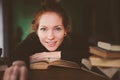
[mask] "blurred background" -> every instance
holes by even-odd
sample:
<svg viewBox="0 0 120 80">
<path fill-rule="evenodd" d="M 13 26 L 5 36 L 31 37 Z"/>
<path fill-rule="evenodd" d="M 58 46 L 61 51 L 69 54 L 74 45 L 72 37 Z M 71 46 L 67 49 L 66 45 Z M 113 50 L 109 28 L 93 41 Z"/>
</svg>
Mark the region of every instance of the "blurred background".
<svg viewBox="0 0 120 80">
<path fill-rule="evenodd" d="M 96 37 L 103 36 L 118 44 L 118 43 L 120 44 L 120 5 L 120 0 L 56 0 L 61 3 L 61 4 L 65 9 L 72 19 L 72 33 L 82 36 L 88 37 L 88 39 L 92 37 Z M 10 55 L 12 49 L 19 43 L 26 38 L 26 37 L 31 31 L 31 23 L 33 19 L 36 12 L 37 11 L 38 11 L 40 7 L 40 2 L 43 0 L 0 0 L 0 48 L 2 48 L 2 56 L 9 56 L 9 53 Z"/>
</svg>

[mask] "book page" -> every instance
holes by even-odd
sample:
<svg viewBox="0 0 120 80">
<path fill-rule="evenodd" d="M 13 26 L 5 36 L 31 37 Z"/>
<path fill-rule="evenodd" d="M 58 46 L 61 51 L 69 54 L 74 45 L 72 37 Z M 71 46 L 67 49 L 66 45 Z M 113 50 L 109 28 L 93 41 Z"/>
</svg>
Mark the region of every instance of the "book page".
<svg viewBox="0 0 120 80">
<path fill-rule="evenodd" d="M 80 65 L 76 63 L 71 61 L 61 60 L 54 60 L 56 59 L 49 61 L 50 62 L 46 61 L 42 61 L 36 62 L 30 64 L 30 69 L 48 69 L 49 65 L 51 68 L 53 66 L 62 67 L 73 68 L 80 69 Z"/>
<path fill-rule="evenodd" d="M 55 61 L 54 61 L 50 63 L 49 62 L 49 66 L 57 66 L 62 67 L 73 68 L 80 69 L 80 65 L 76 63 L 71 61 L 61 60 L 57 60 Z"/>
<path fill-rule="evenodd" d="M 30 69 L 47 69 L 48 67 L 48 65 L 49 63 L 45 61 L 40 61 L 42 62 L 31 63 L 30 65 Z"/>
</svg>

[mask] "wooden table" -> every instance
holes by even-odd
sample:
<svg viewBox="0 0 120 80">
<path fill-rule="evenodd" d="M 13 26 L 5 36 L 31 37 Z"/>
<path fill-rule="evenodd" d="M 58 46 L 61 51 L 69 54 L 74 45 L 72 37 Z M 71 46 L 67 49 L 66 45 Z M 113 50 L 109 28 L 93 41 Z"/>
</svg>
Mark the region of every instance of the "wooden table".
<svg viewBox="0 0 120 80">
<path fill-rule="evenodd" d="M 28 73 L 28 77 L 29 75 L 28 80 L 109 80 L 109 79 L 103 76 L 93 73 L 92 72 L 81 69 L 73 69 L 69 68 L 55 67 L 51 67 L 51 68 L 44 70 L 30 70 Z M 2 80 L 3 74 L 5 72 L 1 71 L 0 72 L 0 80 Z"/>
<path fill-rule="evenodd" d="M 110 80 L 102 76 L 98 75 L 95 74 L 81 69 L 77 70 L 79 69 L 73 69 L 65 68 L 61 68 L 55 67 L 57 68 L 52 68 L 45 70 L 31 70 L 29 71 L 28 80 Z M 2 80 L 2 77 L 4 72 L 2 72 L 4 71 L 0 72 L 0 80 Z"/>
<path fill-rule="evenodd" d="M 65 68 L 53 67 L 55 68 L 51 68 L 46 70 L 31 70 L 29 73 L 29 80 L 110 80 L 104 77 L 90 72 L 80 69 L 73 69 Z"/>
</svg>

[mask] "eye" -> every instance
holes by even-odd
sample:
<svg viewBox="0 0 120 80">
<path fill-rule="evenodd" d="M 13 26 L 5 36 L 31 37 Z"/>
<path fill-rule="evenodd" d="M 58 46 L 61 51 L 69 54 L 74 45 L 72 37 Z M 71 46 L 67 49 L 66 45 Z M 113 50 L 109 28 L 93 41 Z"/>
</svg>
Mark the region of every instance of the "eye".
<svg viewBox="0 0 120 80">
<path fill-rule="evenodd" d="M 57 32 L 58 31 L 63 30 L 59 27 L 56 27 Z"/>
<path fill-rule="evenodd" d="M 40 28 L 41 31 L 46 31 L 46 28 Z"/>
</svg>

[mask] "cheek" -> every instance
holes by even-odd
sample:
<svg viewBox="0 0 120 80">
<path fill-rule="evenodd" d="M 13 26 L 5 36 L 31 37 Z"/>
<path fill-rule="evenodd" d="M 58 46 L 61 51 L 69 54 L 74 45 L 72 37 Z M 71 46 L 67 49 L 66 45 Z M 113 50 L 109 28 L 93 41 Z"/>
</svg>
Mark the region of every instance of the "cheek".
<svg viewBox="0 0 120 80">
<path fill-rule="evenodd" d="M 38 31 L 37 34 L 39 38 L 40 42 L 42 42 L 45 38 L 45 36 Z"/>
<path fill-rule="evenodd" d="M 62 41 L 64 38 L 64 34 L 59 34 L 61 35 L 57 35 L 56 38 L 60 41 Z"/>
</svg>

